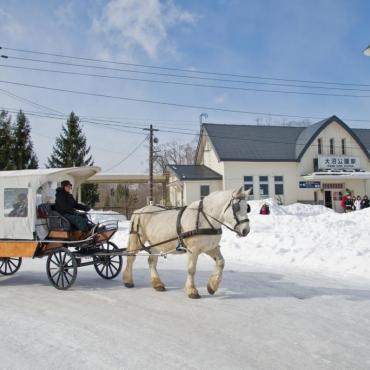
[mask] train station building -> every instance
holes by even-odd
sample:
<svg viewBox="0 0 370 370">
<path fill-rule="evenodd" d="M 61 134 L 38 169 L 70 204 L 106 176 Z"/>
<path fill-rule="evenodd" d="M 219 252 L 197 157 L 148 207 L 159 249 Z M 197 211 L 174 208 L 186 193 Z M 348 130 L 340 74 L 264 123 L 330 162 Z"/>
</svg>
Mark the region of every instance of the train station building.
<svg viewBox="0 0 370 370">
<path fill-rule="evenodd" d="M 238 188 L 243 184 L 245 189 L 252 188 L 251 199 L 274 198 L 283 205 L 298 202 L 313 204 L 321 204 L 340 212 L 340 198 L 348 191 L 357 196 L 370 195 L 370 129 L 351 128 L 337 116 L 333 116 L 306 127 L 246 125 L 202 124 L 194 165 L 168 165 L 170 202 L 174 206 L 186 205 L 207 195 L 212 191 Z"/>
</svg>

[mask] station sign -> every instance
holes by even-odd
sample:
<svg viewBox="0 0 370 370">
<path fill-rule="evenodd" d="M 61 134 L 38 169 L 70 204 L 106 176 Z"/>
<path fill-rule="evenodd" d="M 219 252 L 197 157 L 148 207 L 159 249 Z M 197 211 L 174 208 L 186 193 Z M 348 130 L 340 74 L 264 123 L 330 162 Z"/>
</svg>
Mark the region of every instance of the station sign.
<svg viewBox="0 0 370 370">
<path fill-rule="evenodd" d="M 318 166 L 319 170 L 335 170 L 339 171 L 346 170 L 360 170 L 360 157 L 336 156 L 318 156 Z"/>
<path fill-rule="evenodd" d="M 300 181 L 299 184 L 299 188 L 302 189 L 319 189 L 321 188 L 321 184 L 320 181 Z"/>
</svg>

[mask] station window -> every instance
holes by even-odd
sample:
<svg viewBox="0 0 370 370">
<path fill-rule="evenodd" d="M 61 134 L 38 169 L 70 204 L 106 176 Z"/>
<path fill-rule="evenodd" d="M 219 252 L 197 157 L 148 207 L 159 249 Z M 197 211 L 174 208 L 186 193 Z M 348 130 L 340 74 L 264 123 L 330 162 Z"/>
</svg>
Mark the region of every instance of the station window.
<svg viewBox="0 0 370 370">
<path fill-rule="evenodd" d="M 263 198 L 268 198 L 269 194 L 268 187 L 268 176 L 261 176 L 259 177 L 259 181 L 260 197 Z"/>
<path fill-rule="evenodd" d="M 332 137 L 330 140 L 330 155 L 334 155 L 335 154 L 334 151 L 334 140 Z"/>
<path fill-rule="evenodd" d="M 275 188 L 275 195 L 284 195 L 284 189 L 283 176 L 274 176 Z"/>
<path fill-rule="evenodd" d="M 27 217 L 28 213 L 28 188 L 4 188 L 4 217 Z"/>
<path fill-rule="evenodd" d="M 251 190 L 250 194 L 249 199 L 254 199 L 253 193 L 254 195 L 253 186 L 253 176 L 244 176 L 244 190 L 246 191 L 250 189 L 252 189 Z"/>
<path fill-rule="evenodd" d="M 320 137 L 317 142 L 318 148 L 318 154 L 321 155 L 322 153 L 322 140 Z"/>
<path fill-rule="evenodd" d="M 345 155 L 346 153 L 346 139 L 342 139 L 341 144 L 342 142 L 342 155 Z"/>
<path fill-rule="evenodd" d="M 201 201 L 202 199 L 210 194 L 210 186 L 208 185 L 201 185 L 200 188 L 200 197 Z"/>
</svg>

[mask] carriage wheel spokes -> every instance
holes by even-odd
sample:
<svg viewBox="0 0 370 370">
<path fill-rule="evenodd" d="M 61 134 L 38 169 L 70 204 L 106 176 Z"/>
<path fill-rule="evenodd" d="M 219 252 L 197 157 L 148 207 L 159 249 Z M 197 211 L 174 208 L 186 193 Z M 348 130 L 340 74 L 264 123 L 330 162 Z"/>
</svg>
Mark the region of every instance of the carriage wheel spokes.
<svg viewBox="0 0 370 370">
<path fill-rule="evenodd" d="M 106 252 L 107 254 L 103 256 L 94 256 L 94 266 L 96 271 L 102 278 L 107 279 L 112 279 L 119 275 L 121 271 L 123 262 L 121 255 L 108 254 L 114 251 L 119 249 L 114 243 L 109 241 L 105 241 L 99 245 L 101 252 Z"/>
<path fill-rule="evenodd" d="M 71 287 L 74 283 L 76 279 L 77 275 L 77 262 L 74 256 L 67 248 L 63 247 L 48 256 L 47 263 L 47 275 L 49 280 L 54 287 L 61 290 L 65 290 Z"/>
<path fill-rule="evenodd" d="M 0 274 L 5 275 L 11 275 L 16 273 L 19 269 L 22 263 L 22 258 L 12 257 L 1 257 L 0 260 Z"/>
</svg>

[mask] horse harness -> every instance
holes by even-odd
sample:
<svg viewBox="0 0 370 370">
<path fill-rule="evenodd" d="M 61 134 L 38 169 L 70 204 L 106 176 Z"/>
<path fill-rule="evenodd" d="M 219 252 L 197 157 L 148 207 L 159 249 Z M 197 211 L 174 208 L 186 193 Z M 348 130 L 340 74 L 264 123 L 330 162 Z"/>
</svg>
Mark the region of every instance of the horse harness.
<svg viewBox="0 0 370 370">
<path fill-rule="evenodd" d="M 250 222 L 248 218 L 240 220 L 239 219 L 236 213 L 240 211 L 240 202 L 242 199 L 235 203 L 233 202 L 235 198 L 232 198 L 227 207 L 225 208 L 224 213 L 231 206 L 236 225 L 232 228 L 227 225 L 214 217 L 205 213 L 203 209 L 203 200 L 200 200 L 199 205 L 197 211 L 197 215 L 195 229 L 189 231 L 183 232 L 181 230 L 181 219 L 183 214 L 187 207 L 188 206 L 181 207 L 179 212 L 177 216 L 176 227 L 177 236 L 151 245 L 149 246 L 145 246 L 140 237 L 140 217 L 136 226 L 136 230 L 133 230 L 133 222 L 131 227 L 130 234 L 137 234 L 139 242 L 141 246 L 140 250 L 144 250 L 150 254 L 151 254 L 151 248 L 173 241 L 178 240 L 180 246 L 184 247 L 186 251 L 187 249 L 184 240 L 191 237 L 199 235 L 218 235 L 222 234 L 222 228 L 215 228 L 209 220 L 208 217 L 209 217 L 216 221 L 230 230 L 239 234 L 235 229 L 239 225 L 243 223 Z M 211 228 L 200 228 L 199 225 L 200 218 L 201 214 L 207 222 Z M 246 205 L 248 206 L 247 212 L 250 212 L 250 206 Z"/>
</svg>

